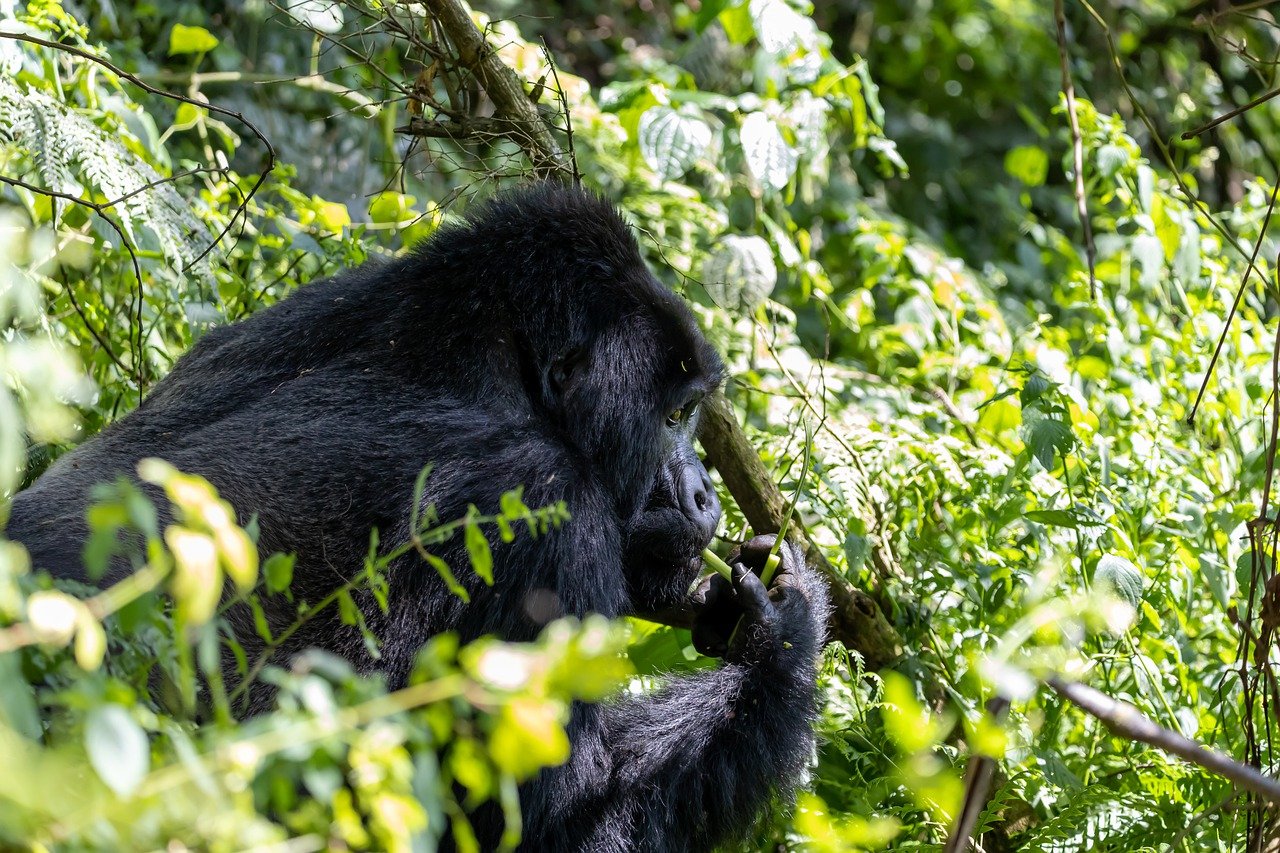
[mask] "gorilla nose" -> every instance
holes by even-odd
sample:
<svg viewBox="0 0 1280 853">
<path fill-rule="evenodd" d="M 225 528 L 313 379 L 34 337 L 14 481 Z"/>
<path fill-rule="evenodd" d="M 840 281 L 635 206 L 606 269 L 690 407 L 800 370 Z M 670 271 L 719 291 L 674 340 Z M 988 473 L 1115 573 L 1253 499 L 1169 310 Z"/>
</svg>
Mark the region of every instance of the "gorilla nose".
<svg viewBox="0 0 1280 853">
<path fill-rule="evenodd" d="M 721 514 L 721 508 L 709 477 L 700 464 L 695 475 L 682 478 L 682 493 L 680 497 L 681 508 L 687 517 L 697 525 L 700 531 L 707 540 L 713 535 Z"/>
</svg>

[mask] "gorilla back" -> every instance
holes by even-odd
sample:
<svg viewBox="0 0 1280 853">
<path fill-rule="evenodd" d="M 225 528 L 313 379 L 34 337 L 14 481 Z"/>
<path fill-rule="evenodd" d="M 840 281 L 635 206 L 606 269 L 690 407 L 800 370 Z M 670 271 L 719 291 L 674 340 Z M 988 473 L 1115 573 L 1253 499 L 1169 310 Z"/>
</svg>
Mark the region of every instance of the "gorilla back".
<svg viewBox="0 0 1280 853">
<path fill-rule="evenodd" d="M 529 641 L 546 621 L 560 615 L 656 613 L 681 603 L 701 568 L 700 553 L 713 535 L 721 510 L 692 443 L 699 400 L 719 383 L 722 368 L 686 306 L 647 271 L 629 231 L 611 205 L 581 191 L 544 185 L 500 197 L 395 262 L 366 265 L 304 288 L 248 320 L 207 333 L 135 411 L 61 459 L 14 500 L 7 533 L 28 548 L 36 568 L 80 578 L 85 512 L 94 483 L 135 475 L 137 460 L 154 455 L 210 480 L 245 520 L 257 514 L 260 551 L 295 553 L 294 599 L 318 602 L 360 569 L 374 527 L 384 542 L 409 541 L 415 477 L 432 464 L 423 500 L 444 520 L 497 509 L 501 493 L 522 484 L 530 507 L 565 501 L 571 520 L 543 537 L 492 543 L 494 584 L 488 587 L 470 571 L 461 536 L 436 548 L 470 593 L 470 604 L 450 592 L 436 571 L 411 552 L 389 567 L 387 605 L 358 601 L 382 649 L 376 660 L 337 612 L 315 614 L 271 658 L 284 667 L 305 647 L 322 647 L 403 687 L 420 646 L 440 631 Z M 826 607 L 823 588 L 788 545 L 774 588 L 766 593 L 755 574 L 769 547 L 754 541 L 735 558 L 735 579 L 704 590 L 693 603 L 723 623 L 726 606 L 745 620 L 716 670 L 673 680 L 654 695 L 574 708 L 569 763 L 546 771 L 522 789 L 527 849 L 705 849 L 744 830 L 769 800 L 772 787 L 797 778 L 811 746 L 815 670 Z M 247 614 L 231 609 L 228 619 L 250 659 L 265 650 Z M 296 621 L 296 604 L 264 598 L 273 635 Z M 502 817 L 479 815 L 481 838 L 496 844 Z M 247 714 L 263 709 L 270 694 L 251 690 Z M 108 583 L 130 569 L 121 562 L 109 569 Z"/>
</svg>

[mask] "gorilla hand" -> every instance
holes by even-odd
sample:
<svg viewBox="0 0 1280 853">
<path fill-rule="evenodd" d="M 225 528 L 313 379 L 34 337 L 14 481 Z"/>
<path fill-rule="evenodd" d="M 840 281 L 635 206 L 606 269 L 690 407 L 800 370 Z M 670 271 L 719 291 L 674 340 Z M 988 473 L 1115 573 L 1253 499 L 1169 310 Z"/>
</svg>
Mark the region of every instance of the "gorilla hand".
<svg viewBox="0 0 1280 853">
<path fill-rule="evenodd" d="M 784 542 L 779 549 L 780 562 L 772 584 L 767 591 L 759 576 L 776 539 L 773 534 L 755 537 L 732 553 L 727 561 L 733 570 L 733 583 L 718 575 L 712 575 L 699 586 L 691 598 L 697 610 L 692 633 L 694 645 L 703 654 L 723 657 L 730 662 L 753 664 L 800 657 L 812 659 L 821 647 L 828 607 L 826 589 L 821 579 L 805 564 L 801 550 L 794 543 Z"/>
</svg>

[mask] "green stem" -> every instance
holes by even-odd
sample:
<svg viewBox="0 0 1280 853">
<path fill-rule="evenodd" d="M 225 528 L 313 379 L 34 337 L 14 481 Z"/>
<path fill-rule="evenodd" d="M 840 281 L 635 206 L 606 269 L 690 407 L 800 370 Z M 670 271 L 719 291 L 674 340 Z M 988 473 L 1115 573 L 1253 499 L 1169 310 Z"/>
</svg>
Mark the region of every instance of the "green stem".
<svg viewBox="0 0 1280 853">
<path fill-rule="evenodd" d="M 731 582 L 733 577 L 731 567 L 722 559 L 708 548 L 703 550 L 702 556 L 707 566 Z M 780 556 L 775 552 L 769 554 L 761 575 L 762 582 L 767 586 L 771 581 L 780 563 Z"/>
</svg>

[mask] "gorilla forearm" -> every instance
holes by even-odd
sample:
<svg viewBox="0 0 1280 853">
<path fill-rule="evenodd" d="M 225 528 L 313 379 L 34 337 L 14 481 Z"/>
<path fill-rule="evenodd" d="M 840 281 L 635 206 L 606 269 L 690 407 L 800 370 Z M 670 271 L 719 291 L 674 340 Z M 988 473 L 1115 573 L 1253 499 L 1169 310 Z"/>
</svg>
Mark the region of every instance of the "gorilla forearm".
<svg viewBox="0 0 1280 853">
<path fill-rule="evenodd" d="M 809 723 L 817 710 L 813 684 L 817 659 L 809 656 L 778 666 L 726 665 L 719 669 L 677 678 L 652 695 L 624 699 L 605 706 L 576 708 L 570 730 L 575 752 L 568 765 L 548 771 L 531 789 L 528 802 L 557 804 L 552 814 L 536 809 L 526 816 L 525 849 L 613 849 L 658 851 L 676 849 L 707 849 L 741 834 L 761 813 L 777 792 L 779 780 L 788 786 L 801 774 L 814 744 Z"/>
</svg>

